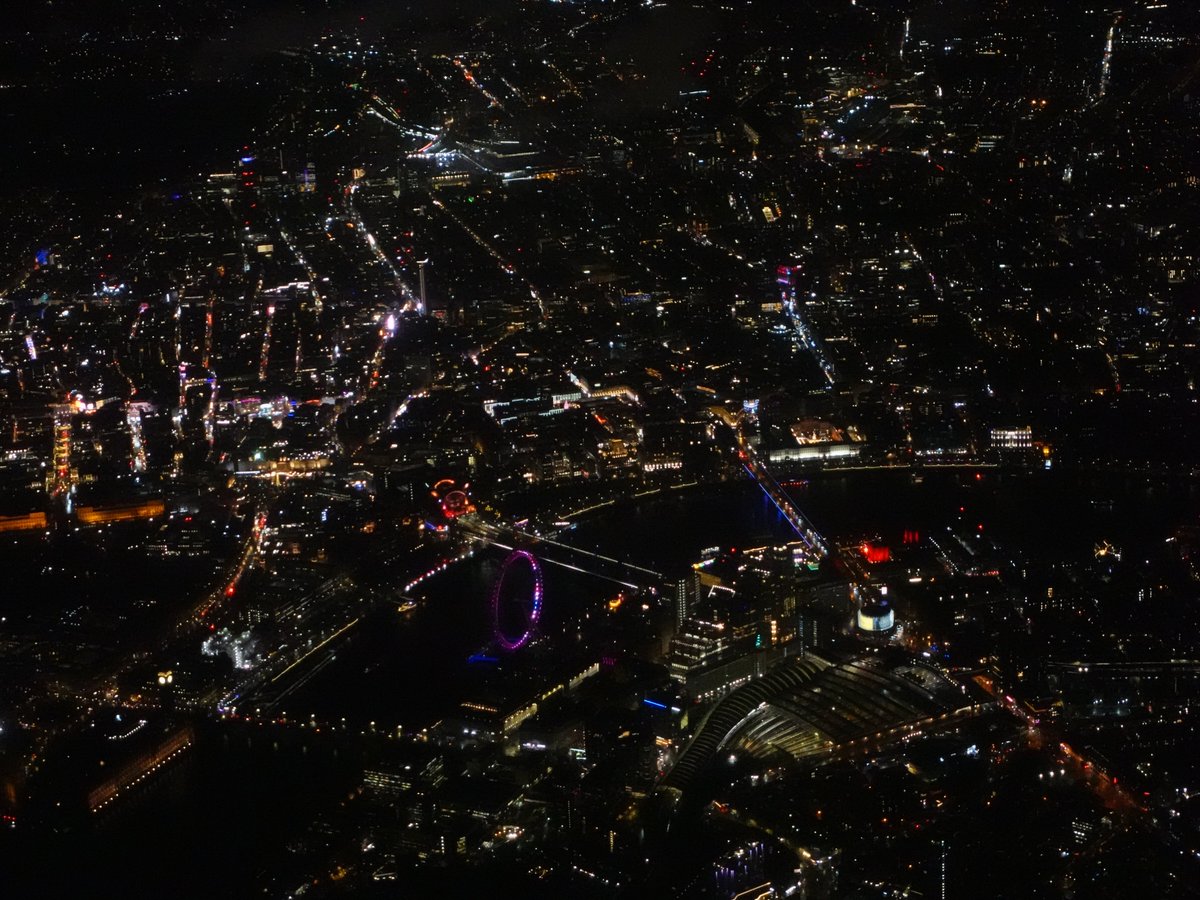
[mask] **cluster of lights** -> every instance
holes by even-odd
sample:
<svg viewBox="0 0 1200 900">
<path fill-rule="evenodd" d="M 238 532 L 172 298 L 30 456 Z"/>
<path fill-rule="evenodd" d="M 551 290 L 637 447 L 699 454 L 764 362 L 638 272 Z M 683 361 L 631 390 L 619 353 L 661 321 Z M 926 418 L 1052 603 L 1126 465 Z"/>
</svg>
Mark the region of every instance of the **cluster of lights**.
<svg viewBox="0 0 1200 900">
<path fill-rule="evenodd" d="M 408 593 L 427 580 L 439 574 L 444 571 L 450 566 L 474 555 L 474 548 L 461 553 L 457 556 L 444 561 L 438 565 L 430 569 L 414 579 L 404 586 L 404 592 Z"/>
<path fill-rule="evenodd" d="M 107 740 L 116 741 L 125 740 L 138 732 L 146 726 L 148 720 L 141 719 L 128 731 L 123 734 L 115 735 L 109 735 Z"/>
<path fill-rule="evenodd" d="M 514 550 L 503 563 L 492 594 L 492 608 L 494 635 L 499 645 L 505 650 L 512 651 L 519 649 L 528 643 L 540 618 L 543 601 L 543 580 L 540 566 L 533 554 L 523 550 Z M 500 625 L 500 611 L 501 593 L 506 574 L 510 567 L 519 560 L 523 560 L 529 565 L 533 578 L 532 600 L 525 631 L 515 639 L 504 634 Z"/>
</svg>

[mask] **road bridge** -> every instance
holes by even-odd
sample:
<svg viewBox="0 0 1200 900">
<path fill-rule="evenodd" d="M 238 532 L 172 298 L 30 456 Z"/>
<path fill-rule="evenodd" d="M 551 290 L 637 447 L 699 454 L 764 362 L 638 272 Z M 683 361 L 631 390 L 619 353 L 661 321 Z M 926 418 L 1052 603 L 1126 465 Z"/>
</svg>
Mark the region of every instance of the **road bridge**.
<svg viewBox="0 0 1200 900">
<path fill-rule="evenodd" d="M 663 574 L 652 569 L 559 541 L 553 538 L 515 528 L 485 522 L 476 517 L 461 517 L 458 522 L 463 531 L 479 541 L 510 551 L 518 547 L 535 550 L 540 561 L 604 579 L 631 589 L 659 586 L 664 580 Z M 555 554 L 575 558 L 575 564 L 560 558 L 555 558 Z"/>
</svg>

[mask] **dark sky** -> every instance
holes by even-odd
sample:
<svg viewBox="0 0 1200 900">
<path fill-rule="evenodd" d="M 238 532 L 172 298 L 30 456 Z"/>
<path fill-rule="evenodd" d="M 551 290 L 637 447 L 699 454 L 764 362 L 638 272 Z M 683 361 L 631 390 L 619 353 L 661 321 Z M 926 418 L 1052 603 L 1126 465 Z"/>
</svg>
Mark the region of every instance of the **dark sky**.
<svg viewBox="0 0 1200 900">
<path fill-rule="evenodd" d="M 27 32 L 63 37 L 88 31 L 118 28 L 134 22 L 142 28 L 157 22 L 192 21 L 218 14 L 233 20 L 246 22 L 251 29 L 263 22 L 282 23 L 291 30 L 307 27 L 304 23 L 311 22 L 316 27 L 355 23 L 360 17 L 385 27 L 414 14 L 450 19 L 471 19 L 483 14 L 499 13 L 516 6 L 516 0 L 172 0 L 35 0 L 25 3 L 5 4 L 3 16 L 4 33 L 9 35 Z"/>
<path fill-rule="evenodd" d="M 310 42 L 327 31 L 352 28 L 369 40 L 383 34 L 404 35 L 404 22 L 417 20 L 453 31 L 463 30 L 481 15 L 502 17 L 516 9 L 513 0 L 248 0 L 33 0 L 5 5 L 0 17 L 0 85 L 12 86 L 0 91 L 0 127 L 13 137 L 0 143 L 0 166 L 16 174 L 16 187 L 59 186 L 75 191 L 186 177 L 211 164 L 225 149 L 251 139 L 251 128 L 269 103 L 273 88 L 259 76 L 277 69 L 271 59 L 278 49 Z"/>
</svg>

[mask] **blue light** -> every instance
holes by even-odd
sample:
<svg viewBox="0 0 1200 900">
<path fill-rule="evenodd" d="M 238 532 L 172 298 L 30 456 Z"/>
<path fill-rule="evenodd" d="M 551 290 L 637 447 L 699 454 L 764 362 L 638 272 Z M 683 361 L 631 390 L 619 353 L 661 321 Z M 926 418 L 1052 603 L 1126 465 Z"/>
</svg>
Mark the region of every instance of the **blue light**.
<svg viewBox="0 0 1200 900">
<path fill-rule="evenodd" d="M 810 550 L 817 551 L 818 549 L 802 528 L 780 504 L 770 492 L 766 485 L 762 484 L 749 465 L 743 463 L 743 467 L 746 471 L 759 485 L 761 489 L 772 502 L 788 522 L 788 523 Z"/>
<path fill-rule="evenodd" d="M 649 706 L 663 710 L 667 710 L 668 708 L 665 704 L 652 700 L 648 698 L 644 698 L 644 703 Z"/>
</svg>

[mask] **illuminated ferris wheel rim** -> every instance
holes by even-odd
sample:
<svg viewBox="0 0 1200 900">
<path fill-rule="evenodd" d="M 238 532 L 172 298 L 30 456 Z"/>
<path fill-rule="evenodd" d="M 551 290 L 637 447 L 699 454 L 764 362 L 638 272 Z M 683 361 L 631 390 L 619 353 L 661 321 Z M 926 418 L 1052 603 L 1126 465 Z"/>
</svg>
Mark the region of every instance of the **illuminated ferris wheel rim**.
<svg viewBox="0 0 1200 900">
<path fill-rule="evenodd" d="M 510 651 L 518 650 L 529 642 L 540 618 L 543 600 L 543 579 L 540 565 L 533 554 L 524 550 L 513 550 L 502 564 L 493 589 L 491 600 L 494 637 L 501 648 Z M 524 561 L 529 565 L 533 578 L 533 594 L 525 631 L 517 638 L 511 638 L 503 632 L 500 621 L 500 611 L 502 590 L 509 568 L 519 561 Z"/>
</svg>

